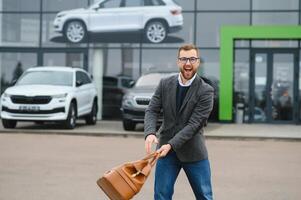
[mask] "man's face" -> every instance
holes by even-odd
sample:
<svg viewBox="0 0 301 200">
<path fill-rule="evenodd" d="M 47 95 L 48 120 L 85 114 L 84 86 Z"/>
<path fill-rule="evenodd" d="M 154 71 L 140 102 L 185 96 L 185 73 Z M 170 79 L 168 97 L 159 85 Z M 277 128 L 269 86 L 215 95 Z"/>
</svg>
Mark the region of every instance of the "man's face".
<svg viewBox="0 0 301 200">
<path fill-rule="evenodd" d="M 188 51 L 182 50 L 180 51 L 178 59 L 177 64 L 179 68 L 183 78 L 187 80 L 191 79 L 197 72 L 200 62 L 199 57 L 198 59 L 197 51 L 193 49 Z"/>
</svg>

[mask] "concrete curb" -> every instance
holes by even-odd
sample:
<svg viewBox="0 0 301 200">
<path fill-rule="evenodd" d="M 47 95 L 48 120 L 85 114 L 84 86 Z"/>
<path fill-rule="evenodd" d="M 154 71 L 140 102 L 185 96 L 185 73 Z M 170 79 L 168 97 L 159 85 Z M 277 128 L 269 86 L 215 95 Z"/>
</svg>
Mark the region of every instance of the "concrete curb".
<svg viewBox="0 0 301 200">
<path fill-rule="evenodd" d="M 109 137 L 121 137 L 125 138 L 129 137 L 140 138 L 144 138 L 144 136 L 142 132 L 129 132 L 115 131 L 95 132 L 73 131 L 63 131 L 61 130 L 57 131 L 53 130 L 49 131 L 41 130 L 37 130 L 17 129 L 5 129 L 0 131 L 0 134 L 27 134 L 48 135 L 71 135 L 76 136 Z M 279 137 L 271 136 L 273 137 L 261 136 L 250 136 L 228 135 L 215 135 L 205 134 L 206 139 L 223 140 L 265 140 L 286 141 L 293 141 L 297 142 L 301 141 L 301 138 L 283 137 Z"/>
</svg>

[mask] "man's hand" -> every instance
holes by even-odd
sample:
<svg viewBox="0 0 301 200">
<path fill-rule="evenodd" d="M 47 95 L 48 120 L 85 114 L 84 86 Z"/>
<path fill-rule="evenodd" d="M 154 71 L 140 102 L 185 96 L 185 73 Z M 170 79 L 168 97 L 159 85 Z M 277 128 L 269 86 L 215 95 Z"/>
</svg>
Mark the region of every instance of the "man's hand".
<svg viewBox="0 0 301 200">
<path fill-rule="evenodd" d="M 153 143 L 158 144 L 158 140 L 156 136 L 152 134 L 151 134 L 147 136 L 145 142 L 145 149 L 147 154 L 150 154 L 152 145 Z"/>
<path fill-rule="evenodd" d="M 166 145 L 162 145 L 161 148 L 156 151 L 159 153 L 160 153 L 160 157 L 165 157 L 167 154 L 171 149 L 171 145 L 169 144 L 164 144 Z"/>
</svg>

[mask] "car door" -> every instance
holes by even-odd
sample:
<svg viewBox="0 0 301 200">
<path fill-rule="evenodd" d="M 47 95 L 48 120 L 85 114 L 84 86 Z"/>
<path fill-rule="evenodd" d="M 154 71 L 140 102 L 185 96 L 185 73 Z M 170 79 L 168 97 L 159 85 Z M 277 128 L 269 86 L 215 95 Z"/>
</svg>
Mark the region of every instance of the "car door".
<svg viewBox="0 0 301 200">
<path fill-rule="evenodd" d="M 83 77 L 83 72 L 79 71 L 76 71 L 76 94 L 75 94 L 77 102 L 77 106 L 78 116 L 81 116 L 83 113 L 87 113 L 87 106 L 88 108 L 87 102 L 87 98 L 89 95 L 89 91 L 87 88 L 87 84 L 85 84 L 84 75 Z"/>
<path fill-rule="evenodd" d="M 125 30 L 134 30 L 143 29 L 144 25 L 143 24 L 143 0 L 122 0 L 121 6 L 118 13 L 119 23 L 119 25 L 120 29 Z"/>
<path fill-rule="evenodd" d="M 93 8 L 89 16 L 89 23 L 90 31 L 93 32 L 104 32 L 117 30 L 119 29 L 118 14 L 121 0 L 108 0 L 100 2 L 98 8 Z"/>
</svg>

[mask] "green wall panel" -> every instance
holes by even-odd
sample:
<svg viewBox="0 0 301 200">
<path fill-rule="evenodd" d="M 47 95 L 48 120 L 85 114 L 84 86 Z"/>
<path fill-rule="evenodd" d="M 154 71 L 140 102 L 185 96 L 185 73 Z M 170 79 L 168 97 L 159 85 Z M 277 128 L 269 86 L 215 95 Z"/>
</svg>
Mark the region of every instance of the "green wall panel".
<svg viewBox="0 0 301 200">
<path fill-rule="evenodd" d="M 225 26 L 221 28 L 220 47 L 220 83 L 219 106 L 219 119 L 222 121 L 232 121 L 233 99 L 233 79 L 234 57 L 234 49 L 233 45 L 235 39 L 275 39 L 280 40 L 297 39 L 301 39 L 301 26 Z"/>
</svg>

